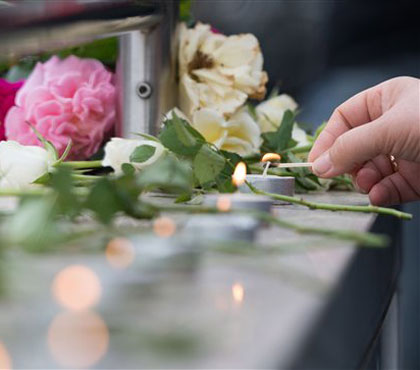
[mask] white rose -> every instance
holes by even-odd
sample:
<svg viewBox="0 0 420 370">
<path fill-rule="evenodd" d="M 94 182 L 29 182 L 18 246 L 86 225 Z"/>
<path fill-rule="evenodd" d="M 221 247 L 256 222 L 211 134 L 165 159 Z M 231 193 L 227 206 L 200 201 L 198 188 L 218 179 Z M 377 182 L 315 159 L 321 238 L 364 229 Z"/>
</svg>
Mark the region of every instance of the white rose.
<svg viewBox="0 0 420 370">
<path fill-rule="evenodd" d="M 249 114 L 248 109 L 243 107 L 228 120 L 225 119 L 221 113 L 211 109 L 206 108 L 195 112 L 193 118 L 192 124 L 204 137 L 207 141 L 213 144 L 220 149 L 236 153 L 242 156 L 249 155 L 258 152 L 261 143 L 260 132 L 258 125 Z"/>
<path fill-rule="evenodd" d="M 202 108 L 210 108 L 219 112 L 228 118 L 242 106 L 248 98 L 263 99 L 266 90 L 265 86 L 268 80 L 267 74 L 263 70 L 263 59 L 258 40 L 251 34 L 246 34 L 227 36 L 211 32 L 210 26 L 199 23 L 193 28 L 188 30 L 183 24 L 180 34 L 179 62 L 180 80 L 180 107 L 191 120 L 193 113 Z"/>
<path fill-rule="evenodd" d="M 165 151 L 165 148 L 157 141 L 141 139 L 129 139 L 117 138 L 113 137 L 105 146 L 105 155 L 101 165 L 112 167 L 115 173 L 118 175 L 122 174 L 122 165 L 129 162 L 135 169 L 140 170 L 156 162 L 162 155 Z M 130 161 L 130 157 L 136 148 L 143 145 L 145 145 L 155 148 L 154 153 L 146 160 L 140 163 Z"/>
<path fill-rule="evenodd" d="M 282 94 L 259 104 L 256 108 L 258 123 L 263 133 L 277 130 L 282 121 L 284 113 L 288 110 L 295 111 L 298 107 L 297 103 L 295 102 L 293 98 L 286 94 Z M 298 148 L 309 144 L 306 132 L 295 123 L 292 132 L 292 137 L 297 143 Z"/>
<path fill-rule="evenodd" d="M 49 172 L 51 166 L 55 160 L 50 152 L 41 147 L 35 146 L 24 146 L 14 141 L 2 141 L 0 144 L 0 189 L 22 189 L 30 187 L 33 182 Z"/>
<path fill-rule="evenodd" d="M 181 79 L 179 89 L 179 101 L 181 110 L 192 120 L 193 113 L 203 108 L 209 108 L 227 117 L 231 116 L 235 112 L 247 101 L 247 94 L 233 88 L 209 81 L 205 83 L 195 81 L 188 75 L 184 75 Z"/>
</svg>

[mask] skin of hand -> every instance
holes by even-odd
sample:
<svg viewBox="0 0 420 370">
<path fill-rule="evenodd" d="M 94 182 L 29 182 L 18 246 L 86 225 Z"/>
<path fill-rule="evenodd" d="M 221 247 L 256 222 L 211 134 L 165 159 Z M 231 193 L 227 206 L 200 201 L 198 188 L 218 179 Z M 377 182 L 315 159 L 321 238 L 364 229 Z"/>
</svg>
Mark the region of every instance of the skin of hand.
<svg viewBox="0 0 420 370">
<path fill-rule="evenodd" d="M 391 205 L 420 199 L 420 80 L 412 77 L 397 77 L 366 90 L 354 96 L 336 108 L 324 129 L 316 141 L 307 159 L 314 162 L 313 172 L 320 177 L 328 178 L 347 173 L 351 174 L 358 189 L 363 192 L 369 194 L 370 202 L 375 205 Z M 393 168 L 389 156 L 391 155 L 395 156 L 398 169 Z"/>
</svg>

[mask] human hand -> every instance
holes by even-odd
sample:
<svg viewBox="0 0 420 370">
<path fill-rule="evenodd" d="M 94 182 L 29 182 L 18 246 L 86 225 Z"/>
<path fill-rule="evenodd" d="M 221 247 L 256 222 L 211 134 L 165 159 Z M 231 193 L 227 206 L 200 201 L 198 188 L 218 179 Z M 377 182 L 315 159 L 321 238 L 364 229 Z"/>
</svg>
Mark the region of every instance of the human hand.
<svg viewBox="0 0 420 370">
<path fill-rule="evenodd" d="M 320 177 L 329 178 L 345 173 L 351 173 L 357 186 L 361 191 L 368 193 L 371 203 L 377 205 L 391 205 L 420 199 L 420 79 L 408 77 L 399 77 L 384 82 L 360 93 L 351 98 L 336 108 L 323 131 L 315 143 L 309 155 L 309 161 L 314 161 L 313 172 Z M 390 159 L 390 155 L 395 157 L 394 165 Z"/>
</svg>

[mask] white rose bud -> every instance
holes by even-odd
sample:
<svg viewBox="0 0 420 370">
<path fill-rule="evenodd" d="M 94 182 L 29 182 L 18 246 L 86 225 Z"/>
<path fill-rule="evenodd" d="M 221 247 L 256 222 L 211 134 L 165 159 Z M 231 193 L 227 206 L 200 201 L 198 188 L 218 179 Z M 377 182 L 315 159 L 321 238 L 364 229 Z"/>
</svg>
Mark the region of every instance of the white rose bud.
<svg viewBox="0 0 420 370">
<path fill-rule="evenodd" d="M 131 164 L 137 171 L 145 168 L 156 162 L 162 155 L 165 151 L 163 145 L 156 141 L 141 139 L 129 139 L 117 138 L 113 137 L 105 146 L 105 156 L 102 162 L 102 166 L 108 166 L 113 168 L 114 172 L 118 175 L 122 174 L 122 165 L 126 163 Z M 134 161 L 130 158 L 136 149 L 142 145 L 146 150 L 147 155 L 139 161 Z"/>
<path fill-rule="evenodd" d="M 24 189 L 30 187 L 33 182 L 49 172 L 51 166 L 55 160 L 50 152 L 41 147 L 35 146 L 24 146 L 14 141 L 2 141 L 0 144 L 0 189 Z"/>
</svg>

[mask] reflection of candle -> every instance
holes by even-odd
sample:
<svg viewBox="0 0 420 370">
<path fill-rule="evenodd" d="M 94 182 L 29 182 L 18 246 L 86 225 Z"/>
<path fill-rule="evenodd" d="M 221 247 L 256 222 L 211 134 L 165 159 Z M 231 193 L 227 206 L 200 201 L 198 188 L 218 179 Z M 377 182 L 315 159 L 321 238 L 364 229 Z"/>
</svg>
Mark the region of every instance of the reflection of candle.
<svg viewBox="0 0 420 370">
<path fill-rule="evenodd" d="M 216 215 L 195 215 L 188 220 L 185 225 L 184 232 L 189 235 L 200 235 L 200 241 L 206 242 L 208 240 L 212 242 L 217 241 L 246 241 L 250 242 L 254 241 L 260 222 L 252 217 L 244 215 L 232 214 L 220 214 Z"/>
</svg>

